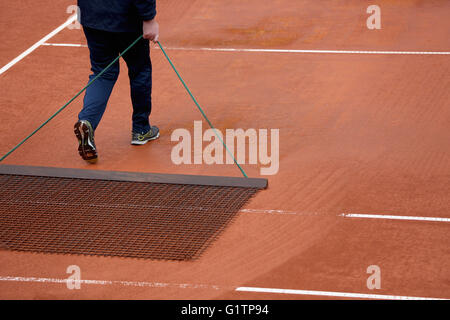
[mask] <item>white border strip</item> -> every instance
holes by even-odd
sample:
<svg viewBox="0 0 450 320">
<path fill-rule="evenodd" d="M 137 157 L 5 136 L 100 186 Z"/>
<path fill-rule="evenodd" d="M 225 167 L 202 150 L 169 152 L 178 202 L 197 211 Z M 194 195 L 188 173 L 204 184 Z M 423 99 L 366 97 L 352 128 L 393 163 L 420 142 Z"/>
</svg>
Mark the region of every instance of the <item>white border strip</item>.
<svg viewBox="0 0 450 320">
<path fill-rule="evenodd" d="M 35 50 L 40 46 L 53 37 L 72 23 L 77 19 L 77 15 L 76 14 L 72 16 L 67 20 L 67 21 L 47 35 L 21 54 L 6 65 L 0 69 L 0 75 L 7 71 L 8 70 L 13 66 L 31 53 Z"/>
<path fill-rule="evenodd" d="M 384 295 L 376 294 L 368 294 L 354 293 L 338 292 L 322 291 L 304 290 L 282 289 L 267 288 L 251 287 L 239 287 L 235 289 L 235 291 L 246 292 L 269 293 L 298 295 L 317 296 L 340 297 L 345 298 L 375 299 L 388 300 L 446 300 L 448 299 L 436 298 L 419 297 L 405 296 Z"/>
<path fill-rule="evenodd" d="M 167 47 L 166 50 L 185 51 L 203 51 L 226 52 L 248 52 L 271 53 L 308 53 L 331 54 L 371 54 L 394 55 L 450 55 L 450 52 L 428 51 L 369 51 L 347 50 L 306 50 L 284 49 L 261 49 L 241 48 L 243 49 L 235 48 L 193 48 L 171 47 Z M 86 47 L 88 46 L 80 44 L 60 43 L 45 43 L 44 45 L 48 46 L 73 47 Z M 159 47 L 155 46 L 154 49 L 159 49 Z"/>
<path fill-rule="evenodd" d="M 421 221 L 447 222 L 450 222 L 450 218 L 427 217 L 409 216 L 384 215 L 365 214 L 347 213 L 346 213 L 342 213 L 340 216 L 348 218 L 359 218 L 378 219 L 399 220 Z"/>
</svg>

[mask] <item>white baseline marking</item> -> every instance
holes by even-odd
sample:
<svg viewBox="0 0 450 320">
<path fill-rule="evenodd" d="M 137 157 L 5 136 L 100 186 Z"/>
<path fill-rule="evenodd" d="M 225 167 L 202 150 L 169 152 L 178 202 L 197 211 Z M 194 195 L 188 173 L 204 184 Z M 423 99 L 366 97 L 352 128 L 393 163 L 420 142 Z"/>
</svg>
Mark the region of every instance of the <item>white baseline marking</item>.
<svg viewBox="0 0 450 320">
<path fill-rule="evenodd" d="M 234 287 L 234 291 L 266 293 L 289 294 L 317 296 L 325 296 L 351 298 L 376 299 L 403 300 L 447 300 L 440 298 L 429 298 L 421 297 L 401 296 L 387 295 L 369 294 L 351 293 L 339 292 L 321 291 L 303 290 L 281 289 L 268 288 L 246 287 Z M 91 285 L 111 285 L 128 286 L 141 287 L 164 288 L 197 289 L 212 289 L 216 290 L 225 289 L 230 290 L 231 288 L 220 287 L 215 285 L 195 284 L 179 284 L 171 283 L 149 282 L 125 281 L 99 280 L 79 280 L 77 283 Z M 23 277 L 1 276 L 0 281 L 11 282 L 23 282 L 46 283 L 67 284 L 68 279 L 45 278 L 29 277 Z"/>
<path fill-rule="evenodd" d="M 324 291 L 304 290 L 282 289 L 267 288 L 249 287 L 238 287 L 234 291 L 247 292 L 267 293 L 286 294 L 301 295 L 314 296 L 324 296 L 335 297 L 350 298 L 371 299 L 394 300 L 445 300 L 447 299 L 437 298 L 418 297 L 406 296 L 385 295 L 375 294 L 366 294 L 356 293 L 336 292 Z"/>
<path fill-rule="evenodd" d="M 407 216 L 385 215 L 364 214 L 348 213 L 344 213 L 340 215 L 340 216 L 348 218 L 356 218 L 377 219 L 399 220 L 421 221 L 425 221 L 446 222 L 450 222 L 450 218 L 427 217 L 413 216 Z"/>
<path fill-rule="evenodd" d="M 168 50 L 183 51 L 204 51 L 227 52 L 248 52 L 271 53 L 308 53 L 331 54 L 370 54 L 393 55 L 450 55 L 450 52 L 428 51 L 372 51 L 350 50 L 308 50 L 286 49 L 261 49 L 241 48 L 243 49 L 235 48 L 193 48 L 171 47 L 164 48 Z M 86 45 L 77 44 L 51 43 L 47 43 L 43 45 L 54 46 L 81 47 L 86 47 Z M 160 48 L 154 45 L 154 49 L 158 49 Z"/>
<path fill-rule="evenodd" d="M 75 282 L 82 284 L 97 285 L 111 285 L 128 286 L 143 287 L 166 288 L 171 287 L 187 289 L 210 289 L 219 290 L 220 288 L 214 285 L 196 284 L 181 284 L 171 283 L 149 282 L 123 281 L 99 280 L 80 280 Z M 68 279 L 43 278 L 31 277 L 20 277 L 4 276 L 0 276 L 0 281 L 13 282 L 26 282 L 49 283 L 62 283 L 67 284 Z"/>
<path fill-rule="evenodd" d="M 21 54 L 6 65 L 0 69 L 0 75 L 7 71 L 9 69 L 13 66 L 31 53 L 35 50 L 40 46 L 53 37 L 72 23 L 77 19 L 77 15 L 72 15 L 67 21 L 47 35 Z"/>
</svg>

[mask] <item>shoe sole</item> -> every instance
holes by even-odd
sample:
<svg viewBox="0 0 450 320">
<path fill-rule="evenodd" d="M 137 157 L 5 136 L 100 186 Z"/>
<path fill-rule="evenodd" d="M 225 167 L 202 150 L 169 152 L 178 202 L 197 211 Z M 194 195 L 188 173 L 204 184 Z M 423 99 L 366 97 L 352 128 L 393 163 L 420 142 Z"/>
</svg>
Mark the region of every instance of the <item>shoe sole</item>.
<svg viewBox="0 0 450 320">
<path fill-rule="evenodd" d="M 90 128 L 85 124 L 77 121 L 74 128 L 74 132 L 78 140 L 79 144 L 78 151 L 83 160 L 93 164 L 97 162 L 98 158 L 97 152 L 95 147 L 90 143 L 89 138 Z"/>
<path fill-rule="evenodd" d="M 160 135 L 159 131 L 158 134 L 154 137 L 150 138 L 146 140 L 140 141 L 132 141 L 131 144 L 134 145 L 144 145 L 150 141 L 158 139 Z"/>
</svg>

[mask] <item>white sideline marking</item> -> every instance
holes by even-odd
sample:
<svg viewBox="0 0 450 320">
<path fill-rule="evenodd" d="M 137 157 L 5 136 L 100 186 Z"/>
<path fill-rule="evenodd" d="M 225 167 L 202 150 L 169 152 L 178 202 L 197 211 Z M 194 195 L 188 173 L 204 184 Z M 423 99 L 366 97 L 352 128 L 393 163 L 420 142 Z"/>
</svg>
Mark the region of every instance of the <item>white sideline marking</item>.
<svg viewBox="0 0 450 320">
<path fill-rule="evenodd" d="M 363 214 L 348 213 L 344 213 L 339 216 L 350 218 L 359 218 L 378 219 L 399 220 L 425 221 L 446 222 L 450 222 L 450 218 L 427 217 L 413 216 L 407 216 L 385 215 Z"/>
<path fill-rule="evenodd" d="M 378 51 L 344 50 L 308 50 L 286 49 L 261 49 L 241 48 L 243 49 L 235 48 L 193 48 L 171 47 L 164 48 L 168 50 L 185 51 L 205 51 L 228 52 L 249 52 L 272 53 L 308 53 L 331 54 L 370 54 L 393 55 L 450 55 L 450 52 L 428 51 Z M 77 44 L 51 43 L 46 43 L 43 45 L 52 46 L 82 47 L 86 47 L 86 45 Z M 153 49 L 158 49 L 160 48 L 154 45 Z"/>
<path fill-rule="evenodd" d="M 35 50 L 40 46 L 53 37 L 72 23 L 77 19 L 77 15 L 76 14 L 72 16 L 67 20 L 67 21 L 47 35 L 21 54 L 6 65 L 0 69 L 0 75 L 7 71 L 9 69 L 13 66 L 31 53 Z"/>
<path fill-rule="evenodd" d="M 81 284 L 100 285 L 111 285 L 128 286 L 143 287 L 166 288 L 171 287 L 187 289 L 210 289 L 219 290 L 220 288 L 214 285 L 194 284 L 180 284 L 170 283 L 148 282 L 122 281 L 100 280 L 84 280 L 74 281 Z M 1 276 L 0 281 L 19 282 L 26 282 L 49 283 L 67 283 L 68 279 L 45 278 L 29 277 L 23 277 Z"/>
<path fill-rule="evenodd" d="M 285 294 L 303 295 L 314 296 L 324 296 L 335 297 L 352 298 L 371 299 L 394 300 L 446 300 L 448 299 L 423 297 L 401 296 L 373 294 L 350 293 L 342 292 L 319 291 L 307 290 L 279 289 L 269 288 L 247 287 L 239 287 L 235 289 L 235 291 L 246 292 L 270 293 Z"/>
</svg>

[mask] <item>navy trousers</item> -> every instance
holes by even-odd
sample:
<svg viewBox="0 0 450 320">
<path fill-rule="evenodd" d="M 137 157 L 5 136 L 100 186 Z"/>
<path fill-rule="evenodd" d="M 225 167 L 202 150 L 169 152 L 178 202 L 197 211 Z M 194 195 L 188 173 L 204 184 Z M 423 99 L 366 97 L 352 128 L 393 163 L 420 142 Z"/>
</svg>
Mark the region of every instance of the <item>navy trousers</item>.
<svg viewBox="0 0 450 320">
<path fill-rule="evenodd" d="M 148 40 L 141 39 L 137 44 L 123 55 L 123 58 L 127 64 L 131 90 L 131 99 L 133 108 L 132 121 L 132 130 L 136 133 L 147 133 L 150 129 L 149 118 L 151 111 L 152 69 L 150 57 L 150 49 Z M 83 28 L 90 52 L 91 67 L 92 73 L 89 78 L 90 81 L 96 76 L 116 58 L 123 51 L 138 38 L 139 33 L 127 32 L 110 32 L 84 27 Z M 78 117 L 81 120 L 89 120 L 95 131 L 105 111 L 110 95 L 118 77 L 120 69 L 118 60 L 114 65 L 91 85 L 87 89 L 85 94 L 83 108 Z"/>
</svg>

